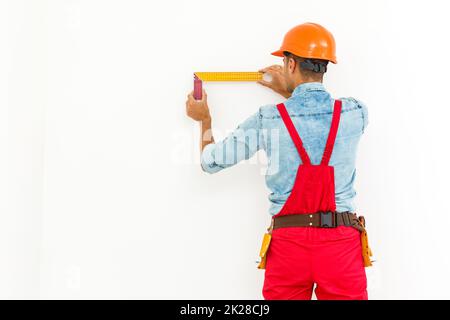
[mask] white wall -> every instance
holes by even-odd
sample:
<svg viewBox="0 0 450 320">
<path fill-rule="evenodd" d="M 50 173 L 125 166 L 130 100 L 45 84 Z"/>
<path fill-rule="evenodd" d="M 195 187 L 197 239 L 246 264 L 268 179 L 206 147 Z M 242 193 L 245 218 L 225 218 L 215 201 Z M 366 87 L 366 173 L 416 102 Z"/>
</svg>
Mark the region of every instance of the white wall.
<svg viewBox="0 0 450 320">
<path fill-rule="evenodd" d="M 269 221 L 267 191 L 264 184 L 264 155 L 212 176 L 202 173 L 198 161 L 198 125 L 185 116 L 185 97 L 192 89 L 193 71 L 249 71 L 282 61 L 268 54 L 279 47 L 284 33 L 298 23 L 316 21 L 332 30 L 337 40 L 339 64 L 330 68 L 325 85 L 335 97 L 354 96 L 364 101 L 369 109 L 369 127 L 361 142 L 357 166 L 357 210 L 368 219 L 370 240 L 378 261 L 375 267 L 368 270 L 370 298 L 377 299 L 450 298 L 446 288 L 450 283 L 447 226 L 450 222 L 445 203 L 448 191 L 448 120 L 447 79 L 450 48 L 443 31 L 449 28 L 444 1 L 287 1 L 277 4 L 272 1 L 82 1 L 10 1 L 1 5 L 8 16 L 1 60 L 8 74 L 1 87 L 1 174 L 10 177 L 8 185 L 2 177 L 1 194 L 9 200 L 9 206 L 1 199 L 0 297 L 85 298 L 154 298 L 261 299 L 263 273 L 255 268 L 261 238 Z M 255 84 L 206 84 L 216 141 L 262 105 L 282 101 L 280 97 Z"/>
<path fill-rule="evenodd" d="M 44 121 L 46 98 L 47 47 L 45 33 L 45 19 L 46 9 L 36 2 L 10 1 L 1 1 L 0 6 L 0 70 L 1 75 L 0 90 L 0 298 L 32 298 L 39 295 L 42 209 L 44 172 L 43 168 L 44 146 Z"/>
</svg>

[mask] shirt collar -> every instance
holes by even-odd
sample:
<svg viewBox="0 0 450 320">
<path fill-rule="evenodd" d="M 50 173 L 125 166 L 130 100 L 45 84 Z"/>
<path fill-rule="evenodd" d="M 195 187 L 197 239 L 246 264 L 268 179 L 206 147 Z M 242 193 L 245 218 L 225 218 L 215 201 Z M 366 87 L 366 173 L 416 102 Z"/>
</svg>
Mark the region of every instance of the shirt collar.
<svg viewBox="0 0 450 320">
<path fill-rule="evenodd" d="M 294 90 L 291 95 L 292 97 L 295 96 L 303 94 L 309 91 L 326 91 L 324 86 L 322 83 L 318 82 L 307 82 L 309 83 L 304 83 L 297 86 Z"/>
</svg>

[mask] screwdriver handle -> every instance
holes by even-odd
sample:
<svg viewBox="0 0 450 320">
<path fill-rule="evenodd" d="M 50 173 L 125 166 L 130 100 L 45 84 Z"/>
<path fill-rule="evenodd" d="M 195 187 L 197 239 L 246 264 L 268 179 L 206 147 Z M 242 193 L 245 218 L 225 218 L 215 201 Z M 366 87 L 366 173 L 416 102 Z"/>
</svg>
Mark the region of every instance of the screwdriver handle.
<svg viewBox="0 0 450 320">
<path fill-rule="evenodd" d="M 202 98 L 202 80 L 200 80 L 195 74 L 194 76 L 194 99 L 199 100 L 203 99 Z"/>
</svg>

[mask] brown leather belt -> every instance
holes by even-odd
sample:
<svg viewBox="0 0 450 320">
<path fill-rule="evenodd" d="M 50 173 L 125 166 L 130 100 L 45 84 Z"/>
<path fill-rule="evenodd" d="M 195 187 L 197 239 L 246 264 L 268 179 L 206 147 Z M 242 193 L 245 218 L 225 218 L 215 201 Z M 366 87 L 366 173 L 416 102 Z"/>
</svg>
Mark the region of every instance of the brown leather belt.
<svg viewBox="0 0 450 320">
<path fill-rule="evenodd" d="M 365 228 L 361 225 L 356 213 L 346 212 L 335 212 L 329 211 L 327 212 L 319 212 L 311 214 L 296 214 L 281 216 L 273 218 L 273 230 L 280 228 L 291 227 L 307 227 L 330 228 L 335 228 L 341 226 L 348 226 L 353 227 L 362 232 Z"/>
</svg>

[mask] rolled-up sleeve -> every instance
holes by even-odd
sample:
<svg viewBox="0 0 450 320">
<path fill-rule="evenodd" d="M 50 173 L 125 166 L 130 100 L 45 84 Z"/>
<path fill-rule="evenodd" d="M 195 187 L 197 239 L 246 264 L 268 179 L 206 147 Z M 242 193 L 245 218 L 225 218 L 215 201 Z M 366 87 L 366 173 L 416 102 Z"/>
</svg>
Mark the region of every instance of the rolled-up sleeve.
<svg viewBox="0 0 450 320">
<path fill-rule="evenodd" d="M 364 133 L 369 123 L 369 116 L 367 107 L 363 102 L 359 101 L 358 102 L 360 109 L 361 107 L 362 114 L 362 118 L 363 122 L 362 131 Z"/>
<path fill-rule="evenodd" d="M 361 132 L 363 135 L 369 123 L 369 115 L 368 110 L 366 104 L 359 100 L 352 97 L 351 96 L 348 100 L 352 103 L 358 108 L 360 109 L 361 113 Z M 347 98 L 342 98 L 345 99 Z"/>
<path fill-rule="evenodd" d="M 242 123 L 232 132 L 227 137 L 221 141 L 205 146 L 201 155 L 201 166 L 204 171 L 212 174 L 235 165 L 241 161 L 251 158 L 263 145 L 263 137 L 261 131 L 261 107 L 257 112 L 248 118 Z"/>
</svg>

